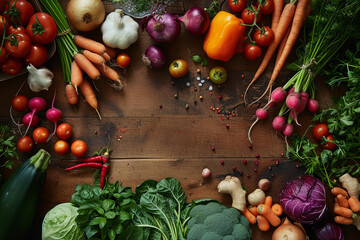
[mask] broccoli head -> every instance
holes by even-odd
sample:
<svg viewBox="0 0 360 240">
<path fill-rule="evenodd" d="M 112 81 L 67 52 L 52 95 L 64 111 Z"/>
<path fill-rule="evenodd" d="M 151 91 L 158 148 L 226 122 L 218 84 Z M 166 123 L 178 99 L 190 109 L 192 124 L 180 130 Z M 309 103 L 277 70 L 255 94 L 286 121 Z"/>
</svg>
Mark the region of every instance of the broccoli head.
<svg viewBox="0 0 360 240">
<path fill-rule="evenodd" d="M 221 203 L 212 202 L 205 205 L 200 205 L 196 206 L 191 210 L 189 216 L 192 218 L 189 220 L 188 229 L 187 240 L 210 240 L 214 239 L 219 240 L 250 240 L 252 233 L 248 220 L 243 216 L 240 213 L 237 209 L 233 208 L 228 208 L 220 204 Z"/>
</svg>

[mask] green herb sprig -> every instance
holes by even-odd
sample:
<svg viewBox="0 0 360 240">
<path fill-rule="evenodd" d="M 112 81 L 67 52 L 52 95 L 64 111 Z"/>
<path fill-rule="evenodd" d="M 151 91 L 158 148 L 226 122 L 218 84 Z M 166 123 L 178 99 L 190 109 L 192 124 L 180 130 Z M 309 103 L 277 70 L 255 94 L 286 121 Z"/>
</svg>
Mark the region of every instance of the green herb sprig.
<svg viewBox="0 0 360 240">
<path fill-rule="evenodd" d="M 14 136 L 9 136 L 9 130 L 8 126 L 2 125 L 0 125 L 0 168 L 4 167 L 10 169 L 14 166 L 14 161 L 12 160 L 18 157 L 15 144 Z M 1 174 L 0 172 L 0 176 L 1 178 Z"/>
</svg>

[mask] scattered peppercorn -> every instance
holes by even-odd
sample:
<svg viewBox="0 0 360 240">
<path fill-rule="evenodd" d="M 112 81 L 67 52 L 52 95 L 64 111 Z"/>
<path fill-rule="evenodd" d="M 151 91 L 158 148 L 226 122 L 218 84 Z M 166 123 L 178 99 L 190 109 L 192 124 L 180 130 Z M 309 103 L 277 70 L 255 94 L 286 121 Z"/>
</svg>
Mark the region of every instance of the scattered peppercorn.
<svg viewBox="0 0 360 240">
<path fill-rule="evenodd" d="M 257 168 L 252 169 L 255 171 L 253 172 L 257 172 Z"/>
<path fill-rule="evenodd" d="M 244 162 L 242 163 L 247 164 L 247 161 L 245 160 L 242 161 Z"/>
<path fill-rule="evenodd" d="M 211 93 L 210 91 L 210 95 L 213 95 L 212 91 Z"/>
<path fill-rule="evenodd" d="M 258 161 L 255 161 L 255 164 L 258 165 Z"/>
<path fill-rule="evenodd" d="M 212 151 L 215 151 L 215 147 L 213 145 L 211 148 Z"/>
<path fill-rule="evenodd" d="M 235 117 L 235 113 L 233 113 L 232 116 Z"/>
<path fill-rule="evenodd" d="M 227 115 L 226 118 L 229 119 L 229 115 Z"/>
<path fill-rule="evenodd" d="M 208 75 L 207 80 L 210 80 L 210 77 Z"/>
<path fill-rule="evenodd" d="M 226 119 L 222 118 L 222 122 L 223 121 Z"/>
<path fill-rule="evenodd" d="M 178 98 L 178 94 L 174 94 L 174 98 L 178 99 L 176 98 Z"/>
<path fill-rule="evenodd" d="M 217 113 L 220 114 L 220 110 L 217 110 Z"/>
<path fill-rule="evenodd" d="M 176 83 L 173 81 L 171 81 L 171 85 L 174 85 Z"/>
<path fill-rule="evenodd" d="M 218 98 L 221 99 L 222 99 L 222 95 L 219 95 Z"/>
<path fill-rule="evenodd" d="M 94 134 L 96 134 L 97 136 L 98 133 L 95 129 Z"/>
<path fill-rule="evenodd" d="M 252 148 L 252 144 L 249 144 L 249 148 L 251 149 Z"/>
<path fill-rule="evenodd" d="M 221 165 L 224 165 L 224 161 L 222 160 L 220 161 Z"/>
<path fill-rule="evenodd" d="M 241 97 L 242 98 L 245 96 L 242 94 Z"/>
<path fill-rule="evenodd" d="M 258 154 L 256 154 L 255 157 L 258 158 L 261 156 Z"/>
<path fill-rule="evenodd" d="M 244 75 L 244 74 L 242 74 L 241 76 L 243 79 Z"/>
<path fill-rule="evenodd" d="M 271 174 L 271 177 L 274 177 L 274 174 Z"/>
<path fill-rule="evenodd" d="M 233 171 L 237 170 L 236 169 L 235 165 L 234 167 L 233 165 Z"/>
<path fill-rule="evenodd" d="M 189 104 L 186 104 L 185 107 L 185 109 L 189 109 Z"/>
<path fill-rule="evenodd" d="M 159 106 L 159 108 L 162 108 L 163 107 L 161 103 Z"/>
<path fill-rule="evenodd" d="M 247 174 L 247 177 L 250 178 L 250 174 Z"/>
<path fill-rule="evenodd" d="M 228 124 L 226 124 L 226 128 L 230 128 L 230 125 Z"/>
<path fill-rule="evenodd" d="M 279 163 L 279 161 L 277 159 L 275 163 L 277 166 Z"/>
<path fill-rule="evenodd" d="M 200 73 L 202 71 L 199 69 L 197 69 L 197 73 Z"/>
<path fill-rule="evenodd" d="M 199 99 L 202 100 L 203 100 L 203 96 L 199 96 Z"/>
</svg>

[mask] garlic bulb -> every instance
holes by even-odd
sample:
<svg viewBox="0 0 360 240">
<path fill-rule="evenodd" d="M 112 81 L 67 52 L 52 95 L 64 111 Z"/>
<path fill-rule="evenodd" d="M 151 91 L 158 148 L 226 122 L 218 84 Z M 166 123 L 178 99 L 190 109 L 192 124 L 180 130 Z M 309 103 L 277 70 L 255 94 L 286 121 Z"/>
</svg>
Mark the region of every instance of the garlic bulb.
<svg viewBox="0 0 360 240">
<path fill-rule="evenodd" d="M 48 69 L 44 68 L 39 69 L 35 68 L 31 63 L 27 68 L 27 69 L 29 73 L 28 78 L 28 82 L 30 89 L 34 92 L 39 92 L 43 90 L 48 90 L 52 83 L 52 80 L 54 76 L 52 72 Z"/>
</svg>

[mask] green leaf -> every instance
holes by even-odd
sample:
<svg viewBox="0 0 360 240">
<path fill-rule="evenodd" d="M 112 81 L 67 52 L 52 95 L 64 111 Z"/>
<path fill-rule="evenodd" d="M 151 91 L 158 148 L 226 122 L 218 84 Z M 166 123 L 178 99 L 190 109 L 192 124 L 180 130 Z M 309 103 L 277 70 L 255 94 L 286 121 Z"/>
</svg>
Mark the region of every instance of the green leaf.
<svg viewBox="0 0 360 240">
<path fill-rule="evenodd" d="M 108 232 L 108 236 L 110 240 L 114 240 L 116 236 L 115 230 L 114 229 L 110 229 Z"/>
<path fill-rule="evenodd" d="M 12 169 L 13 165 L 14 167 L 15 162 L 11 160 L 7 160 L 4 164 L 3 167 L 7 168 L 8 169 Z"/>
<path fill-rule="evenodd" d="M 200 63 L 202 58 L 198 55 L 194 55 L 192 58 L 194 62 L 199 63 Z"/>
<path fill-rule="evenodd" d="M 137 203 L 141 202 L 140 201 L 140 196 L 147 192 L 148 192 L 149 189 L 151 189 L 155 190 L 158 182 L 154 180 L 146 180 L 138 186 L 136 187 L 135 192 L 134 198 Z"/>
<path fill-rule="evenodd" d="M 186 196 L 182 188 L 180 183 L 177 179 L 171 178 L 166 178 L 164 179 L 163 179 L 157 184 L 156 189 L 158 192 L 173 199 L 174 200 L 182 207 L 185 204 L 186 200 Z"/>
<path fill-rule="evenodd" d="M 119 218 L 121 222 L 122 223 L 126 221 L 131 219 L 131 214 L 125 211 L 120 211 L 119 214 Z"/>
<path fill-rule="evenodd" d="M 104 228 L 107 222 L 107 219 L 105 218 L 101 218 L 99 225 L 99 228 L 102 229 Z"/>
<path fill-rule="evenodd" d="M 100 225 L 100 224 L 104 219 L 107 220 L 103 217 L 97 217 L 92 220 L 91 221 L 89 224 L 91 226 L 96 225 Z"/>
<path fill-rule="evenodd" d="M 96 207 L 95 209 L 100 215 L 104 215 L 104 213 L 105 213 L 103 208 L 99 207 Z"/>
<path fill-rule="evenodd" d="M 115 205 L 115 201 L 111 199 L 106 199 L 104 200 L 103 200 L 102 204 L 102 208 L 103 208 L 105 212 L 110 210 L 114 209 Z"/>
<path fill-rule="evenodd" d="M 121 222 L 119 221 L 117 221 L 115 225 L 114 223 L 114 229 L 117 235 L 121 233 L 124 229 L 124 228 Z"/>
<path fill-rule="evenodd" d="M 143 230 L 140 228 L 136 226 L 131 226 L 127 228 L 126 227 L 125 231 L 124 231 L 120 234 L 118 238 L 122 240 L 142 240 L 144 239 L 143 234 Z"/>
<path fill-rule="evenodd" d="M 110 212 L 107 212 L 103 215 L 108 219 L 114 219 L 116 217 L 116 213 L 112 211 L 108 211 Z"/>
</svg>

